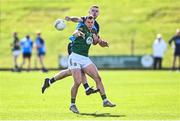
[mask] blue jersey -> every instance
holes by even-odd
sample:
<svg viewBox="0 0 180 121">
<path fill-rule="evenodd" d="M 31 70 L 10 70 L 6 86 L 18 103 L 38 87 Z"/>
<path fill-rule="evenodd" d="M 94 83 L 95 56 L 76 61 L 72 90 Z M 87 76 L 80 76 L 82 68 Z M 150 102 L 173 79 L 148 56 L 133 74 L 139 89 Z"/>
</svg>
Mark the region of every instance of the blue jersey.
<svg viewBox="0 0 180 121">
<path fill-rule="evenodd" d="M 36 43 L 38 53 L 45 53 L 46 49 L 45 50 L 45 45 L 44 41 L 41 37 L 37 37 L 35 41 L 35 45 Z"/>
<path fill-rule="evenodd" d="M 175 35 L 177 36 L 173 36 L 169 41 L 169 45 L 170 44 L 174 41 L 175 47 L 175 53 L 178 53 L 180 56 L 180 35 Z"/>
<path fill-rule="evenodd" d="M 24 38 L 23 40 L 22 38 L 22 41 L 20 43 L 22 49 L 22 53 L 32 53 L 32 51 L 33 43 L 31 39 Z"/>
</svg>

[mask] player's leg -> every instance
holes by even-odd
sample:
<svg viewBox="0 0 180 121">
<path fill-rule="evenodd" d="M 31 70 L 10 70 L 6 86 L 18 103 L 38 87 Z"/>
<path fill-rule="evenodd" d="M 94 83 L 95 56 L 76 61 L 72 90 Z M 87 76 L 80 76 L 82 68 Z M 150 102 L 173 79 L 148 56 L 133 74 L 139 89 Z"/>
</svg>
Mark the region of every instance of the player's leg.
<svg viewBox="0 0 180 121">
<path fill-rule="evenodd" d="M 51 84 L 57 81 L 72 75 L 70 70 L 68 69 L 64 69 L 66 70 L 63 70 L 58 73 L 52 78 L 51 77 L 50 82 Z M 82 82 L 85 89 L 86 90 L 90 89 L 89 85 L 87 81 L 87 79 L 84 72 L 82 70 L 82 79 L 83 81 Z M 89 95 L 88 93 L 87 95 Z"/>
<path fill-rule="evenodd" d="M 176 67 L 175 68 L 176 64 L 176 55 L 174 55 L 173 60 L 172 70 L 174 70 Z"/>
<path fill-rule="evenodd" d="M 18 66 L 17 61 L 18 55 L 14 55 L 14 62 L 15 70 Z"/>
<path fill-rule="evenodd" d="M 157 64 L 156 68 L 159 69 L 161 68 L 159 68 L 160 66 L 160 59 L 161 58 L 157 57 Z"/>
<path fill-rule="evenodd" d="M 179 65 L 178 69 L 180 70 L 180 55 L 178 56 L 179 60 Z"/>
<path fill-rule="evenodd" d="M 54 76 L 54 82 L 65 78 L 72 75 L 70 70 L 68 68 L 63 70 L 62 70 Z M 52 82 L 53 84 L 53 81 Z"/>
<path fill-rule="evenodd" d="M 89 75 L 93 80 L 94 78 L 94 80 L 96 83 L 97 88 L 100 89 L 100 94 L 103 101 L 103 106 L 106 107 L 113 107 L 117 105 L 113 104 L 109 101 L 108 101 L 107 97 L 105 93 L 104 86 L 102 82 L 101 78 L 95 65 L 93 64 L 89 64 L 87 67 L 83 68 L 83 71 Z"/>
<path fill-rule="evenodd" d="M 74 83 L 71 89 L 71 101 L 70 110 L 75 113 L 79 113 L 78 109 L 77 108 L 75 103 L 78 90 L 79 87 L 82 82 L 81 78 L 82 80 L 81 73 L 81 69 L 77 68 L 76 69 L 72 69 L 71 71 L 74 81 Z"/>
<path fill-rule="evenodd" d="M 87 78 L 84 72 L 82 71 L 81 70 L 82 83 L 86 93 L 86 95 L 89 95 L 95 93 L 99 91 L 99 89 L 94 89 L 91 87 L 89 87 L 89 85 L 87 81 Z"/>
<path fill-rule="evenodd" d="M 89 65 L 85 68 L 83 68 L 83 71 L 91 77 L 96 83 L 97 88 L 100 89 L 100 94 L 103 95 L 105 94 L 104 87 L 102 83 L 101 76 L 100 78 L 98 71 L 97 73 L 97 68 L 92 64 Z"/>
<path fill-rule="evenodd" d="M 68 61 L 68 67 L 71 71 L 74 81 L 74 83 L 71 89 L 71 103 L 70 110 L 75 113 L 79 113 L 79 112 L 75 104 L 76 98 L 76 97 L 78 90 L 79 87 L 82 82 L 82 71 L 81 69 L 82 63 L 81 60 L 83 59 L 76 54 L 73 54 L 73 53 L 69 56 Z"/>
<path fill-rule="evenodd" d="M 26 55 L 27 54 L 23 53 L 23 58 L 22 62 L 20 66 L 20 69 L 22 69 L 25 63 Z"/>
<path fill-rule="evenodd" d="M 14 69 L 12 70 L 17 71 L 18 67 L 18 65 L 17 61 L 18 55 L 13 54 L 13 59 Z"/>
<path fill-rule="evenodd" d="M 42 55 L 38 55 L 39 61 L 41 65 L 42 68 L 45 68 L 43 60 L 44 60 L 44 56 Z"/>
<path fill-rule="evenodd" d="M 162 69 L 162 64 L 163 58 L 159 58 L 159 69 Z"/>
<path fill-rule="evenodd" d="M 31 55 L 27 58 L 28 62 L 28 71 L 30 71 L 31 67 Z"/>
<path fill-rule="evenodd" d="M 58 73 L 51 78 L 46 78 L 44 81 L 44 83 L 42 87 L 42 92 L 43 94 L 45 90 L 52 84 L 57 81 L 72 75 L 70 70 L 68 69 L 64 69 L 66 70 L 63 70 Z M 82 78 L 83 82 L 82 82 L 86 92 L 86 95 L 89 95 L 97 92 L 100 90 L 96 89 L 94 90 L 93 88 L 89 87 L 89 85 L 87 81 L 87 79 L 83 71 L 82 73 Z"/>
<path fill-rule="evenodd" d="M 49 86 L 55 82 L 64 78 L 72 75 L 70 70 L 68 69 L 64 69 L 66 70 L 63 70 L 58 73 L 51 78 L 46 78 L 44 81 L 42 88 L 42 93 L 44 93 L 44 92 Z"/>
<path fill-rule="evenodd" d="M 49 71 L 45 68 L 44 61 L 44 55 L 46 54 L 42 53 L 39 53 L 38 56 L 42 69 L 43 72 L 47 72 Z"/>
<path fill-rule="evenodd" d="M 157 67 L 157 57 L 154 57 L 154 63 L 153 66 L 155 70 Z"/>
</svg>

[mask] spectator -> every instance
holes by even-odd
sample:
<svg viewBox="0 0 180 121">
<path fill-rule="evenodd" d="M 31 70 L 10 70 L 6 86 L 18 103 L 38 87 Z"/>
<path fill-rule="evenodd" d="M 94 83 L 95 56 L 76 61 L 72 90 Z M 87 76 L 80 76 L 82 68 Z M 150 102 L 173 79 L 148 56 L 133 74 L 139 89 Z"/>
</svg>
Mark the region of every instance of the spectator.
<svg viewBox="0 0 180 121">
<path fill-rule="evenodd" d="M 18 34 L 19 33 L 15 32 L 13 34 L 13 43 L 11 44 L 12 48 L 13 59 L 14 67 L 13 71 L 19 71 L 18 63 L 17 60 L 18 62 L 18 57 L 20 54 L 21 53 L 20 48 L 20 44 L 18 36 Z"/>
<path fill-rule="evenodd" d="M 175 45 L 175 47 L 174 54 L 172 68 L 174 71 L 176 69 L 175 64 L 176 66 L 176 59 L 179 58 L 179 67 L 178 67 L 180 71 L 180 29 L 177 29 L 176 31 L 176 35 L 175 35 L 169 40 L 169 44 L 170 46 L 173 41 Z"/>
<path fill-rule="evenodd" d="M 48 70 L 45 68 L 44 63 L 44 57 L 46 52 L 45 43 L 44 39 L 41 37 L 41 33 L 39 32 L 38 31 L 37 36 L 35 40 L 35 46 L 37 50 L 37 55 L 39 59 L 42 69 L 43 72 L 47 72 Z"/>
<path fill-rule="evenodd" d="M 157 34 L 157 38 L 155 40 L 153 44 L 153 51 L 154 65 L 153 64 L 154 69 L 162 69 L 162 66 L 163 56 L 166 49 L 166 44 L 164 40 L 162 39 L 162 35 L 161 34 Z"/>
<path fill-rule="evenodd" d="M 32 52 L 33 44 L 32 40 L 31 40 L 29 35 L 26 36 L 26 37 L 22 39 L 20 43 L 22 50 L 23 57 L 23 61 L 21 65 L 21 69 L 25 63 L 26 58 L 28 61 L 28 72 L 30 70 L 31 64 L 31 60 Z"/>
</svg>

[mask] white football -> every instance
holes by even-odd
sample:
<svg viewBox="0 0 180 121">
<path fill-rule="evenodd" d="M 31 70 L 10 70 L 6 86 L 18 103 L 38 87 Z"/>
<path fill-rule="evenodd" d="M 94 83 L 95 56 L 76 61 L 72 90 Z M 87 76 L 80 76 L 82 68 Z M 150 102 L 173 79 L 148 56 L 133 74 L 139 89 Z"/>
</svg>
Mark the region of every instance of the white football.
<svg viewBox="0 0 180 121">
<path fill-rule="evenodd" d="M 62 19 L 57 19 L 54 24 L 54 26 L 57 30 L 61 30 L 65 29 L 66 25 L 65 21 Z"/>
</svg>

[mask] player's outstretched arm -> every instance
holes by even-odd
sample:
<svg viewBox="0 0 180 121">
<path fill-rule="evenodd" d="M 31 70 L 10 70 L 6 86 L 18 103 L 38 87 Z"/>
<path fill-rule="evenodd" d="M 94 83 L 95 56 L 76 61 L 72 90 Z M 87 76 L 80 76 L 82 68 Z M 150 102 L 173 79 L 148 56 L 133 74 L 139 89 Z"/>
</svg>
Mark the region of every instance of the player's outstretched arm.
<svg viewBox="0 0 180 121">
<path fill-rule="evenodd" d="M 104 40 L 100 40 L 99 43 L 100 46 L 103 47 L 109 47 L 109 43 L 108 42 Z"/>
<path fill-rule="evenodd" d="M 94 45 L 98 44 L 102 47 L 109 47 L 109 43 L 106 41 L 101 39 L 99 35 L 97 34 L 93 34 L 93 43 Z"/>
<path fill-rule="evenodd" d="M 82 19 L 78 17 L 74 17 L 73 15 L 73 17 L 67 16 L 65 18 L 66 21 L 71 21 L 76 23 L 80 22 L 84 22 L 83 21 Z"/>
</svg>

